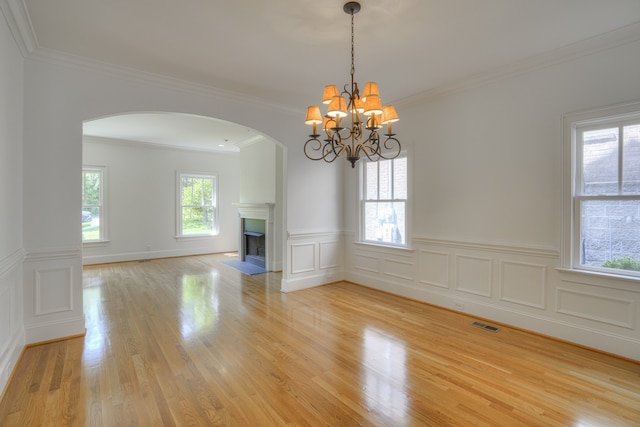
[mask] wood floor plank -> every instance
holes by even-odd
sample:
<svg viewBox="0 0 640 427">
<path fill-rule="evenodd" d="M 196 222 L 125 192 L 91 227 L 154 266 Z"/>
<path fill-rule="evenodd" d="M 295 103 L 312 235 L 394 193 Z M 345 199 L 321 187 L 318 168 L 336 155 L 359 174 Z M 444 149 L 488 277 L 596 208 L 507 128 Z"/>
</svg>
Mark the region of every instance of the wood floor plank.
<svg viewBox="0 0 640 427">
<path fill-rule="evenodd" d="M 495 333 L 470 326 L 474 318 L 343 282 L 288 294 L 279 293 L 280 273 L 247 276 L 221 263 L 227 255 L 201 256 L 85 267 L 84 272 L 84 299 L 87 336 L 26 349 L 0 406 L 0 425 L 5 426 L 373 426 L 604 426 L 640 426 L 640 364 L 506 327 Z"/>
</svg>

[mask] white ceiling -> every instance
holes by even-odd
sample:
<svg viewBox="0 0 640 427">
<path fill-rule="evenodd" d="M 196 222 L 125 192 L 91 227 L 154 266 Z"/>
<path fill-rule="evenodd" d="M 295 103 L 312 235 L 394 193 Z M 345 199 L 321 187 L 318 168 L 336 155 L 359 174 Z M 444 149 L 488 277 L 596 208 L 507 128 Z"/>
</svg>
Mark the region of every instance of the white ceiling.
<svg viewBox="0 0 640 427">
<path fill-rule="evenodd" d="M 344 0 L 107 0 L 24 0 L 36 42 L 36 50 L 57 51 L 238 93 L 301 111 L 301 119 L 307 105 L 317 104 L 325 84 L 343 85 L 348 82 L 350 63 L 350 17 L 342 11 Z M 394 102 L 514 66 L 593 39 L 640 26 L 640 0 L 361 0 L 362 9 L 355 17 L 355 56 L 356 79 L 361 85 L 370 80 L 378 82 L 384 103 Z"/>
</svg>

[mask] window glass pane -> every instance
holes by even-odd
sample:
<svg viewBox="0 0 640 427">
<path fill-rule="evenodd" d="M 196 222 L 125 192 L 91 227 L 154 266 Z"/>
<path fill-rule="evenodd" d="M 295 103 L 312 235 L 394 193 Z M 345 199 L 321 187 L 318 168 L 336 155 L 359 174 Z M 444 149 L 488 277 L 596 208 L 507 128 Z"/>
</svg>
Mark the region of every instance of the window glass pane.
<svg viewBox="0 0 640 427">
<path fill-rule="evenodd" d="M 205 178 L 207 179 L 203 179 L 203 204 L 207 206 L 212 206 L 213 204 L 214 197 L 213 196 L 213 179 Z"/>
<path fill-rule="evenodd" d="M 201 234 L 211 234 L 213 231 L 213 208 L 209 207 L 183 207 L 182 212 L 182 234 L 186 235 Z"/>
<path fill-rule="evenodd" d="M 366 163 L 365 176 L 366 189 L 365 190 L 365 198 L 368 200 L 374 200 L 378 198 L 378 180 L 377 169 L 378 171 L 377 163 L 371 162 Z"/>
<path fill-rule="evenodd" d="M 582 200 L 581 205 L 581 247 L 580 251 L 581 257 L 580 264 L 585 266 L 600 267 L 640 271 L 640 200 Z"/>
<path fill-rule="evenodd" d="M 624 194 L 640 194 L 640 125 L 623 127 L 623 183 L 622 187 Z"/>
<path fill-rule="evenodd" d="M 365 202 L 365 228 L 364 232 L 366 241 L 399 244 L 405 244 L 405 238 L 404 234 L 405 226 L 405 202 Z"/>
<path fill-rule="evenodd" d="M 379 199 L 392 199 L 392 194 L 391 187 L 392 189 L 391 164 L 391 160 L 378 161 L 379 169 Z"/>
<path fill-rule="evenodd" d="M 587 195 L 604 194 L 618 194 L 618 127 L 583 132 L 583 194 Z"/>
<path fill-rule="evenodd" d="M 102 193 L 101 189 L 102 181 L 102 171 L 96 170 L 84 169 L 82 173 L 82 241 L 90 241 L 101 240 L 103 237 L 100 225 L 100 216 L 102 208 Z"/>
<path fill-rule="evenodd" d="M 100 172 L 84 172 L 83 187 L 83 205 L 100 205 Z"/>
<path fill-rule="evenodd" d="M 101 240 L 100 229 L 100 207 L 94 207 L 92 208 L 83 208 L 82 215 L 82 240 Z"/>
<path fill-rule="evenodd" d="M 405 157 L 403 158 L 395 159 L 393 165 L 394 172 L 393 181 L 393 199 L 407 199 L 407 158 Z"/>
</svg>

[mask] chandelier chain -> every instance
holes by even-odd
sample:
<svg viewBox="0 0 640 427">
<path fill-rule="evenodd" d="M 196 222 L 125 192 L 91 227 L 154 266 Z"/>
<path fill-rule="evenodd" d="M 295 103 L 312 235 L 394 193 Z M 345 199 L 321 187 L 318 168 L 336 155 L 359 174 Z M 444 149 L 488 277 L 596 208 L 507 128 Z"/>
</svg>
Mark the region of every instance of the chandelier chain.
<svg viewBox="0 0 640 427">
<path fill-rule="evenodd" d="M 354 80 L 355 71 L 354 58 L 355 57 L 354 50 L 354 14 L 352 10 L 351 17 L 351 71 L 352 83 Z"/>
</svg>

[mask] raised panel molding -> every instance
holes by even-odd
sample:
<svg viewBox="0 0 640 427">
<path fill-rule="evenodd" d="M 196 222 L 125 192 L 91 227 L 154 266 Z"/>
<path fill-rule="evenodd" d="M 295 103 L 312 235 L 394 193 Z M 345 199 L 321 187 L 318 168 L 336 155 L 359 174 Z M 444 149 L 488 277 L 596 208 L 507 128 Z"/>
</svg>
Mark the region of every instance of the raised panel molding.
<svg viewBox="0 0 640 427">
<path fill-rule="evenodd" d="M 298 274 L 308 272 L 315 271 L 316 267 L 315 260 L 316 259 L 315 252 L 316 243 L 300 243 L 291 245 L 291 274 Z"/>
<path fill-rule="evenodd" d="M 378 257 L 366 255 L 358 254 L 354 254 L 354 267 L 355 269 L 369 272 L 378 274 L 380 271 L 380 260 Z"/>
<path fill-rule="evenodd" d="M 13 289 L 15 285 L 13 283 L 9 283 L 4 289 L 0 288 L 0 356 L 4 353 L 11 340 L 14 328 L 14 291 Z"/>
<path fill-rule="evenodd" d="M 418 251 L 418 282 L 442 288 L 449 288 L 450 284 L 450 273 L 449 262 L 450 258 L 448 252 L 443 252 L 431 251 L 422 249 Z"/>
<path fill-rule="evenodd" d="M 393 259 L 383 259 L 383 274 L 387 276 L 410 281 L 414 280 L 413 273 L 413 262 L 395 260 Z"/>
<path fill-rule="evenodd" d="M 545 309 L 546 269 L 547 266 L 521 262 L 505 261 L 500 261 L 500 277 L 499 281 L 500 297 L 501 300 L 540 309 Z"/>
<path fill-rule="evenodd" d="M 325 269 L 339 267 L 340 251 L 340 242 L 336 241 L 331 241 L 327 242 L 319 242 L 319 269 Z"/>
<path fill-rule="evenodd" d="M 594 293 L 574 290 L 559 287 L 556 291 L 556 302 L 557 312 L 598 322 L 622 327 L 632 329 L 634 324 L 634 301 L 621 298 L 615 298 Z"/>
<path fill-rule="evenodd" d="M 35 275 L 35 299 L 34 316 L 39 316 L 70 311 L 74 309 L 73 298 L 73 268 L 70 266 L 60 268 L 55 268 L 36 270 Z"/>
<path fill-rule="evenodd" d="M 465 255 L 455 255 L 456 275 L 456 290 L 463 292 L 487 297 L 491 297 L 492 273 L 492 259 L 488 258 Z"/>
<path fill-rule="evenodd" d="M 82 302 L 82 267 L 81 250 L 74 248 L 45 248 L 27 251 L 23 265 L 23 299 L 22 304 L 25 340 L 27 344 L 53 340 L 83 334 L 85 330 Z"/>
</svg>

